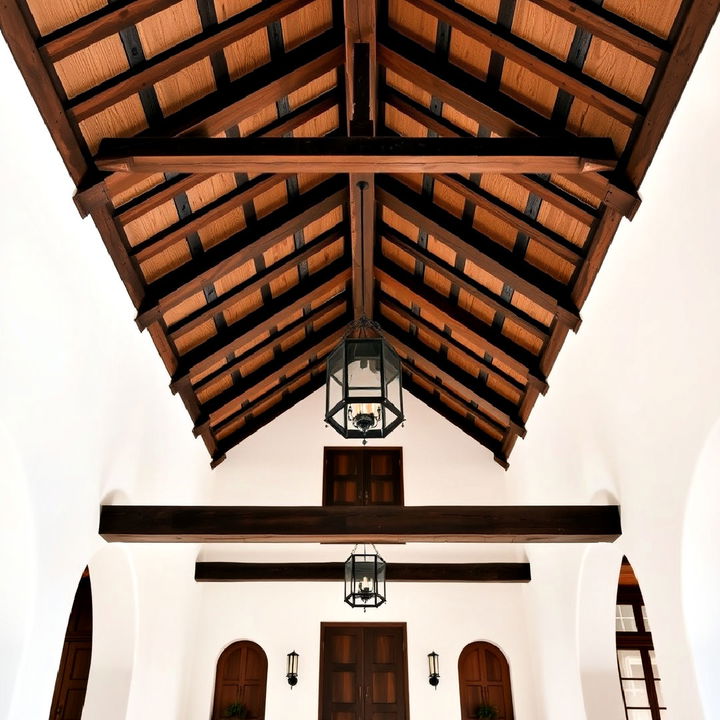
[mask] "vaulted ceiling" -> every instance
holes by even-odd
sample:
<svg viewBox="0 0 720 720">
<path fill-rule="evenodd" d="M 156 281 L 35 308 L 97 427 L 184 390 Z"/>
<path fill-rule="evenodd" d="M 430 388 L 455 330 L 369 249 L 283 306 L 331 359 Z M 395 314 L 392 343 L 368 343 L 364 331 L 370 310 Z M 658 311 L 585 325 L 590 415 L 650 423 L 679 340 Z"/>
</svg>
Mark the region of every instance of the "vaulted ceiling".
<svg viewBox="0 0 720 720">
<path fill-rule="evenodd" d="M 638 211 L 637 191 L 716 15 L 719 0 L 670 0 L 660 3 L 612 0 L 319 0 L 18 0 L 2 0 L 0 18 L 6 39 L 77 187 L 76 206 L 92 217 L 137 310 L 137 325 L 148 332 L 215 465 L 237 444 L 323 384 L 325 360 L 351 320 L 363 313 L 374 317 L 403 359 L 405 388 L 485 446 L 505 467 L 568 333 L 580 327 L 580 312 L 620 221 Z"/>
</svg>

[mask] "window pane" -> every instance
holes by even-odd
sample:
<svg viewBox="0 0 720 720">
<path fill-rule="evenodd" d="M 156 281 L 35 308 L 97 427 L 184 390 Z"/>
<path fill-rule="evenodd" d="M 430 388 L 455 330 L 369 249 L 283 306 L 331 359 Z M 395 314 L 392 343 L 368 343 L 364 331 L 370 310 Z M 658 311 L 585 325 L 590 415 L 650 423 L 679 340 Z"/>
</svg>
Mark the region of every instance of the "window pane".
<svg viewBox="0 0 720 720">
<path fill-rule="evenodd" d="M 616 605 L 616 632 L 637 632 L 637 628 L 632 605 Z"/>
<path fill-rule="evenodd" d="M 662 692 L 661 684 L 661 680 L 655 680 L 655 687 L 659 706 L 664 706 L 665 704 Z"/>
<path fill-rule="evenodd" d="M 628 720 L 652 720 L 651 710 L 647 709 L 630 709 L 627 711 L 628 715 Z"/>
<path fill-rule="evenodd" d="M 652 670 L 653 678 L 660 679 L 659 669 L 656 660 L 655 650 L 650 650 L 649 653 Z"/>
<path fill-rule="evenodd" d="M 644 678 L 640 652 L 639 650 L 618 650 L 617 653 L 621 678 Z"/>
<path fill-rule="evenodd" d="M 649 703 L 647 689 L 644 680 L 623 680 L 622 684 L 625 700 L 626 707 L 649 707 Z"/>
<path fill-rule="evenodd" d="M 642 615 L 644 627 L 645 632 L 651 632 L 651 630 L 647 614 L 646 608 L 643 604 L 642 609 Z"/>
</svg>

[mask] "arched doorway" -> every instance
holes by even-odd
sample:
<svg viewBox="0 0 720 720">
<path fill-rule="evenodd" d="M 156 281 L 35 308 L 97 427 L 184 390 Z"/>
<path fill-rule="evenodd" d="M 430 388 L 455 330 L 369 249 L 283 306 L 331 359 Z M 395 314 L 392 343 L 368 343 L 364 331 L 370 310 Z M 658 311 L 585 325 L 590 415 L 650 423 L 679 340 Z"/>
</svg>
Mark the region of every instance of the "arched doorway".
<svg viewBox="0 0 720 720">
<path fill-rule="evenodd" d="M 92 649 L 92 604 L 89 572 L 86 567 L 77 589 L 68 624 L 50 712 L 50 720 L 80 720 L 84 704 L 89 674 Z"/>
<path fill-rule="evenodd" d="M 262 648 L 252 641 L 240 641 L 234 643 L 225 649 L 218 659 L 212 719 L 217 720 L 226 717 L 231 706 L 241 707 L 244 714 L 236 715 L 251 720 L 264 720 L 267 677 L 267 657 Z"/>
<path fill-rule="evenodd" d="M 462 714 L 462 720 L 473 720 L 478 717 L 494 717 L 498 720 L 513 720 L 513 714 L 509 667 L 506 658 L 499 648 L 487 642 L 473 642 L 464 648 L 460 656 L 458 665 Z"/>
</svg>

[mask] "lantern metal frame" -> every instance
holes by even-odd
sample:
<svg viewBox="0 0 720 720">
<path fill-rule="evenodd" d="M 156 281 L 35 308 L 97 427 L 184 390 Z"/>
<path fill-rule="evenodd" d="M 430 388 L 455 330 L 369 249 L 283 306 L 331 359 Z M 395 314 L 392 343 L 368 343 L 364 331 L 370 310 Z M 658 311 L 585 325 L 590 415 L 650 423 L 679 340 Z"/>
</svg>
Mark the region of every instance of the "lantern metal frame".
<svg viewBox="0 0 720 720">
<path fill-rule="evenodd" d="M 402 387 L 402 366 L 400 358 L 392 346 L 383 336 L 379 324 L 363 316 L 351 324 L 341 342 L 330 354 L 327 361 L 325 422 L 347 439 L 362 439 L 365 445 L 368 438 L 383 438 L 404 422 Z M 355 361 L 363 362 L 361 352 L 365 352 L 365 363 L 377 362 L 379 381 L 376 385 L 350 385 L 348 366 Z M 373 413 L 353 413 L 353 406 L 371 405 L 376 408 Z M 390 395 L 396 398 L 396 402 L 390 399 Z"/>
<path fill-rule="evenodd" d="M 287 673 L 286 677 L 291 689 L 298 683 L 299 655 L 294 650 L 287 655 Z"/>
<path fill-rule="evenodd" d="M 429 672 L 429 684 L 436 689 L 439 683 L 440 674 L 439 671 L 439 656 L 434 650 L 428 654 Z"/>
<path fill-rule="evenodd" d="M 371 545 L 373 552 L 368 552 L 364 545 L 362 552 L 356 552 L 357 544 L 345 562 L 344 595 L 344 601 L 352 607 L 373 608 L 379 607 L 387 601 L 386 587 L 386 572 L 387 564 L 377 551 L 374 545 Z"/>
</svg>

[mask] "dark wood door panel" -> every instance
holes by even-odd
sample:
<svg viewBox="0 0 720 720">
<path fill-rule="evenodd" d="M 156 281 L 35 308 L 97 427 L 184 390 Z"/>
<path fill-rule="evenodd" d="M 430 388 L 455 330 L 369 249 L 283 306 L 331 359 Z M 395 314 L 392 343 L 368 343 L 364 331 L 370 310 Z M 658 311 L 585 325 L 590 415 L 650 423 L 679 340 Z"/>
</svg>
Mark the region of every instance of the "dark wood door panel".
<svg viewBox="0 0 720 720">
<path fill-rule="evenodd" d="M 328 505 L 402 505 L 404 501 L 402 473 L 402 448 L 325 448 L 323 504 Z"/>
<path fill-rule="evenodd" d="M 361 624 L 348 626 L 322 626 L 321 658 L 320 720 L 407 720 L 407 674 L 405 630 L 404 626 L 392 625 Z"/>
<path fill-rule="evenodd" d="M 463 720 L 470 720 L 475 717 L 475 711 L 479 705 L 487 704 L 496 708 L 498 720 L 513 720 L 513 714 L 509 667 L 507 661 L 501 651 L 495 646 L 485 642 L 477 642 L 469 644 L 462 652 L 459 661 L 459 670 L 462 716 Z"/>
</svg>

